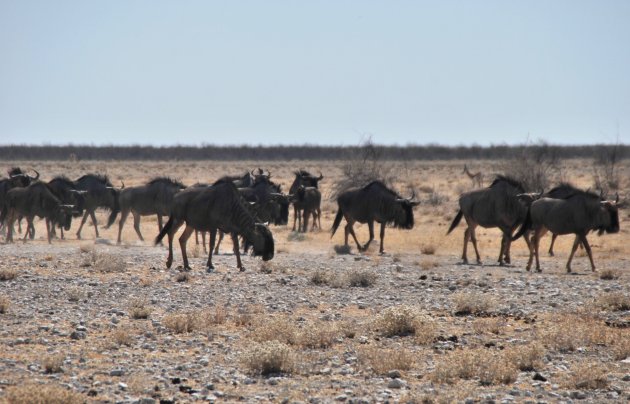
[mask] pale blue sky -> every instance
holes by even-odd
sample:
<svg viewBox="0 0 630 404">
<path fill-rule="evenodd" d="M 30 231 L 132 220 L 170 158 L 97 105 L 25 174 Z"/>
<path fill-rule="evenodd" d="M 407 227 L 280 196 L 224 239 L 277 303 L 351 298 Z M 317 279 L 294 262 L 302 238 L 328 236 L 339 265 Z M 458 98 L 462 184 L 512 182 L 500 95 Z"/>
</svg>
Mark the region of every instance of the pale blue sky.
<svg viewBox="0 0 630 404">
<path fill-rule="evenodd" d="M 630 1 L 550 1 L 347 1 L 184 1 L 132 0 L 126 1 L 0 0 L 0 143 L 105 144 L 356 144 L 365 134 L 381 144 L 478 144 L 523 143 L 528 137 L 559 144 L 609 142 L 630 141 Z"/>
</svg>

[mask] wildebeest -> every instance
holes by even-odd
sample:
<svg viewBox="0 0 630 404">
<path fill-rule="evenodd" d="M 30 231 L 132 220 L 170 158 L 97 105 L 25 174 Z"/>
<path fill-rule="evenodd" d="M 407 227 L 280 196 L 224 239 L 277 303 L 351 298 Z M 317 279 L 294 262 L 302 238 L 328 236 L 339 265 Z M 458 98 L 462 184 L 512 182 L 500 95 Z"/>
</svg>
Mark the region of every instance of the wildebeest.
<svg viewBox="0 0 630 404">
<path fill-rule="evenodd" d="M 574 243 L 566 265 L 567 272 L 571 272 L 571 261 L 580 242 L 584 247 L 589 257 L 592 271 L 596 271 L 591 249 L 586 237 L 591 230 L 598 230 L 598 234 L 609 233 L 617 233 L 619 229 L 619 222 L 617 202 L 618 198 L 614 201 L 602 201 L 599 195 L 585 191 L 576 190 L 573 194 L 563 199 L 542 198 L 532 203 L 527 213 L 525 221 L 513 239 L 517 239 L 528 231 L 533 231 L 530 249 L 530 255 L 526 269 L 530 271 L 534 253 L 536 258 L 536 271 L 541 272 L 538 254 L 540 238 L 548 231 L 558 235 L 571 234 L 576 234 Z"/>
<path fill-rule="evenodd" d="M 291 200 L 298 212 L 303 211 L 303 226 L 297 230 L 304 232 L 307 232 L 309 216 L 313 215 L 313 224 L 311 230 L 314 230 L 318 218 L 319 220 L 319 227 L 321 230 L 321 193 L 316 187 L 306 187 L 302 185 L 296 191 Z"/>
<path fill-rule="evenodd" d="M 81 239 L 81 231 L 86 221 L 88 216 L 90 216 L 95 230 L 95 234 L 98 239 L 99 236 L 97 222 L 95 212 L 96 208 L 103 208 L 110 211 L 110 215 L 106 227 L 107 229 L 113 224 L 120 209 L 119 207 L 118 196 L 120 190 L 116 189 L 105 175 L 91 174 L 87 174 L 75 181 L 76 189 L 83 191 L 87 191 L 85 194 L 85 211 L 79 228 L 77 232 L 77 238 Z M 124 182 L 122 186 L 124 189 Z"/>
<path fill-rule="evenodd" d="M 76 184 L 65 176 L 57 176 L 50 180 L 47 184 L 52 193 L 59 199 L 62 204 L 75 206 L 72 212 L 72 217 L 79 217 L 83 214 L 85 203 L 85 197 L 86 191 L 81 191 L 76 188 Z M 55 226 L 51 226 L 51 230 L 52 236 L 55 236 Z M 62 240 L 64 237 L 64 227 L 60 226 Z"/>
<path fill-rule="evenodd" d="M 300 186 L 309 187 L 313 187 L 318 188 L 319 181 L 320 181 L 324 178 L 321 172 L 318 178 L 307 171 L 303 170 L 299 170 L 294 172 L 295 178 L 289 190 L 289 195 L 295 195 L 297 191 Z M 294 204 L 294 216 L 293 231 L 297 230 L 296 229 L 296 220 L 298 223 L 298 228 L 302 227 L 301 223 L 302 217 L 301 212 L 301 208 L 299 202 Z M 321 220 L 319 220 L 320 229 L 321 227 Z M 314 221 L 317 219 L 313 216 Z"/>
<path fill-rule="evenodd" d="M 405 199 L 379 181 L 374 181 L 361 188 L 348 190 L 340 194 L 337 199 L 338 209 L 332 228 L 332 235 L 334 235 L 343 217 L 346 219 L 345 234 L 345 246 L 348 246 L 348 234 L 352 235 L 359 251 L 365 251 L 374 238 L 374 221 L 381 223 L 380 234 L 380 253 L 384 253 L 384 243 L 385 225 L 390 224 L 403 229 L 412 229 L 414 225 L 413 207 L 420 203 L 413 200 L 414 194 L 411 198 Z M 368 224 L 370 238 L 366 244 L 361 246 L 358 241 L 353 228 L 355 222 Z"/>
<path fill-rule="evenodd" d="M 272 259 L 274 255 L 274 242 L 271 232 L 265 225 L 257 223 L 248 206 L 248 202 L 241 196 L 236 187 L 230 179 L 220 179 L 210 187 L 200 188 L 189 188 L 175 195 L 171 212 L 168 221 L 156 239 L 156 243 L 160 242 L 164 236 L 168 234 L 169 248 L 169 254 L 167 260 L 167 268 L 171 267 L 173 259 L 172 244 L 173 237 L 178 228 L 185 223 L 186 227 L 179 239 L 185 269 L 190 269 L 186 252 L 186 243 L 191 234 L 195 230 L 210 232 L 209 256 L 207 263 L 207 270 L 211 271 L 214 267 L 212 263 L 212 256 L 216 235 L 218 230 L 231 234 L 238 268 L 244 270 L 240 257 L 238 235 L 242 236 L 253 245 L 254 255 L 261 256 L 264 261 Z"/>
<path fill-rule="evenodd" d="M 476 254 L 477 263 L 481 264 L 480 254 L 478 250 L 475 229 L 478 225 L 487 228 L 499 227 L 503 234 L 498 262 L 502 265 L 510 262 L 510 247 L 512 233 L 516 227 L 524 221 L 527 213 L 527 206 L 520 201 L 518 195 L 526 193 L 523 186 L 517 181 L 508 177 L 499 175 L 488 188 L 467 192 L 461 195 L 459 201 L 460 208 L 448 230 L 447 235 L 458 225 L 463 216 L 468 224 L 465 231 L 462 258 L 463 262 L 467 264 L 467 249 L 468 241 L 471 240 Z M 526 243 L 530 241 L 525 237 Z"/>
<path fill-rule="evenodd" d="M 140 230 L 140 220 L 141 216 L 157 214 L 158 224 L 158 232 L 162 230 L 162 216 L 170 215 L 174 195 L 186 187 L 182 183 L 167 177 L 159 177 L 153 179 L 143 186 L 128 187 L 120 191 L 119 200 L 119 204 L 121 215 L 119 223 L 119 227 L 117 243 L 121 244 L 121 235 L 124 224 L 129 214 L 132 213 L 134 221 L 134 228 L 140 240 L 144 240 Z"/>
<path fill-rule="evenodd" d="M 60 201 L 52 192 L 46 183 L 36 181 L 25 187 L 17 187 L 12 189 L 7 193 L 3 209 L 0 215 L 0 221 L 6 222 L 7 228 L 7 242 L 13 242 L 13 223 L 21 217 L 27 218 L 27 228 L 33 228 L 33 221 L 36 216 L 41 217 L 46 219 L 46 223 L 48 242 L 51 243 L 51 226 L 58 224 L 69 231 L 72 215 L 73 205 L 64 205 Z M 26 231 L 24 237 L 24 242 L 30 233 Z"/>
<path fill-rule="evenodd" d="M 40 175 L 37 171 L 33 169 L 37 176 L 34 177 L 29 175 L 19 167 L 13 167 L 7 171 L 9 177 L 0 179 L 0 208 L 4 205 L 5 199 L 8 192 L 10 190 L 17 187 L 24 187 L 28 186 L 32 182 L 38 180 Z M 0 227 L 4 227 L 4 224 L 0 222 Z M 20 230 L 21 232 L 21 225 Z"/>
</svg>

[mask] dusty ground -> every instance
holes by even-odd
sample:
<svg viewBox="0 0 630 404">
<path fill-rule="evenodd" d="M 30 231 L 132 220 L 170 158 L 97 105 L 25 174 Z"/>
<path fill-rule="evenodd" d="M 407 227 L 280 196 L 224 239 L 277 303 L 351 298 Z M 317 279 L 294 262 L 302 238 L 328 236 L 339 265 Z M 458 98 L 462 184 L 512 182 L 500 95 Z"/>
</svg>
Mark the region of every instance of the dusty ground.
<svg viewBox="0 0 630 404">
<path fill-rule="evenodd" d="M 412 231 L 386 230 L 386 255 L 378 256 L 378 242 L 365 254 L 337 255 L 332 246 L 342 243 L 342 233 L 329 238 L 336 205 L 326 199 L 322 222 L 324 230 L 297 236 L 289 227 L 272 227 L 277 249 L 275 258 L 266 264 L 252 257 L 243 258 L 247 271 L 238 273 L 227 239 L 215 261 L 216 273 L 204 273 L 205 256 L 201 247 L 188 243 L 194 270 L 187 274 L 165 268 L 166 248 L 138 241 L 129 220 L 123 233 L 124 245 L 114 246 L 118 223 L 95 240 L 92 226 L 84 228 L 84 240 L 75 240 L 76 222 L 66 238 L 47 245 L 43 225 L 37 224 L 37 240 L 1 246 L 0 280 L 0 400 L 32 400 L 36 395 L 81 401 L 253 401 L 290 402 L 457 401 L 512 402 L 627 401 L 630 397 L 630 283 L 628 210 L 620 212 L 621 233 L 590 238 L 599 272 L 592 274 L 583 252 L 574 260 L 574 275 L 565 275 L 564 266 L 572 238 L 559 238 L 554 258 L 542 256 L 543 274 L 524 272 L 526 254 L 523 242 L 513 244 L 513 266 L 496 267 L 499 233 L 493 229 L 477 231 L 485 266 L 460 265 L 463 224 L 448 237 L 445 232 L 457 209 L 457 195 L 471 188 L 471 181 L 460 173 L 464 162 L 417 162 L 398 166 L 401 193 L 407 194 L 406 182 L 413 184 L 423 204 L 416 209 L 416 226 Z M 199 181 L 210 182 L 225 173 L 236 174 L 261 165 L 287 190 L 292 180 L 291 170 L 301 167 L 324 173 L 324 197 L 340 173 L 340 163 L 317 163 L 99 162 L 47 163 L 7 162 L 37 168 L 45 179 L 64 172 L 72 178 L 93 170 L 109 174 L 114 183 L 123 178 L 127 186 L 139 184 L 158 174 L 169 174 L 188 184 Z M 582 187 L 592 186 L 591 165 L 585 161 L 568 161 L 563 176 Z M 143 218 L 142 231 L 148 241 L 156 235 L 157 219 Z M 482 169 L 488 178 L 501 164 L 473 163 L 471 169 Z M 622 167 L 622 189 L 629 190 L 629 164 Z M 284 371 L 261 376 L 261 369 L 274 363 Z M 365 225 L 357 232 L 361 241 L 367 238 Z M 175 265 L 182 263 L 176 247 Z"/>
</svg>

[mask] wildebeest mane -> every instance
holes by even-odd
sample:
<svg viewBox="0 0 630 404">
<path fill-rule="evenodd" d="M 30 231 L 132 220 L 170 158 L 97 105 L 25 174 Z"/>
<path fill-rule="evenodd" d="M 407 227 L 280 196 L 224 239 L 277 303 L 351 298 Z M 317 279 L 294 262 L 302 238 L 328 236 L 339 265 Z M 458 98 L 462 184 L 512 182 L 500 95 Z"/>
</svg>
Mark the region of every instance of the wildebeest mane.
<svg viewBox="0 0 630 404">
<path fill-rule="evenodd" d="M 11 176 L 16 175 L 25 174 L 25 172 L 19 167 L 12 167 L 7 171 L 10 177 Z"/>
<path fill-rule="evenodd" d="M 147 184 L 148 185 L 152 185 L 160 183 L 165 183 L 181 188 L 185 188 L 184 184 L 181 182 L 175 179 L 169 177 L 161 176 L 162 177 L 157 177 L 150 180 Z"/>
<path fill-rule="evenodd" d="M 525 192 L 525 190 L 521 182 L 511 177 L 503 175 L 496 175 L 496 177 L 488 188 L 492 188 L 502 182 L 505 182 L 512 186 L 516 188 L 521 192 Z"/>
<path fill-rule="evenodd" d="M 80 177 L 77 181 L 78 182 L 90 177 L 95 179 L 100 182 L 106 185 L 111 187 L 112 185 L 107 175 L 103 174 L 96 174 L 92 173 L 90 174 L 86 174 Z"/>
<path fill-rule="evenodd" d="M 74 182 L 64 175 L 57 175 L 59 176 L 55 176 L 51 181 L 55 181 L 60 182 L 67 186 L 71 188 L 75 188 Z"/>
<path fill-rule="evenodd" d="M 382 189 L 382 190 L 387 192 L 397 198 L 402 198 L 401 196 L 394 191 L 388 188 L 382 181 L 376 180 L 369 183 L 362 188 L 365 190 L 367 190 L 373 187 Z"/>
</svg>

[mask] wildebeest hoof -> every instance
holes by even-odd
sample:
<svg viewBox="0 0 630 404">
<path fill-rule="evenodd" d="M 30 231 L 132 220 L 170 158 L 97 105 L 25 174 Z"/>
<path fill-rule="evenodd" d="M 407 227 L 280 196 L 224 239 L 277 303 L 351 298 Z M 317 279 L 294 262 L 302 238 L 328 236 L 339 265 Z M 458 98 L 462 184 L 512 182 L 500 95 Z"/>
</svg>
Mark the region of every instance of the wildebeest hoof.
<svg viewBox="0 0 630 404">
<path fill-rule="evenodd" d="M 206 267 L 206 271 L 207 273 L 211 273 L 214 272 L 214 268 L 215 269 L 213 265 L 208 266 Z"/>
<path fill-rule="evenodd" d="M 240 272 L 244 272 L 245 271 L 245 267 L 241 267 L 239 268 Z"/>
</svg>

